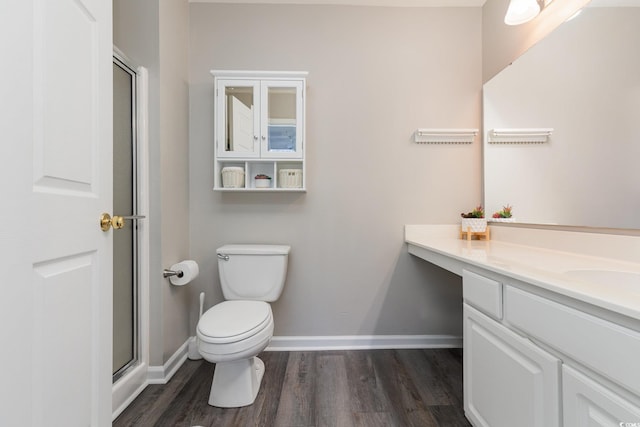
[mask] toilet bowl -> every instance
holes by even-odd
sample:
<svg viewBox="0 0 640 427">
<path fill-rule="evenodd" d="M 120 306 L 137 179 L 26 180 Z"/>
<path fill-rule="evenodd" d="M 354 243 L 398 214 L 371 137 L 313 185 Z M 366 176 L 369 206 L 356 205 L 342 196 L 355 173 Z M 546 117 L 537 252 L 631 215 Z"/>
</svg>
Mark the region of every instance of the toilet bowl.
<svg viewBox="0 0 640 427">
<path fill-rule="evenodd" d="M 206 311 L 199 320 L 197 328 L 198 350 L 205 360 L 216 364 L 208 402 L 212 406 L 227 408 L 246 406 L 254 402 L 258 392 L 265 369 L 264 363 L 256 356 L 267 347 L 273 334 L 274 326 L 273 314 L 269 302 L 274 301 L 280 296 L 284 283 L 290 247 L 278 245 L 228 245 L 217 249 L 220 276 L 223 293 L 227 299 Z"/>
<path fill-rule="evenodd" d="M 210 405 L 220 407 L 237 407 L 249 405 L 255 400 L 264 372 L 264 365 L 257 355 L 266 348 L 273 334 L 274 325 L 271 308 L 268 303 L 259 301 L 225 301 L 213 307 L 204 314 L 198 324 L 197 333 L 200 353 L 205 360 L 216 364 L 209 400 Z"/>
</svg>

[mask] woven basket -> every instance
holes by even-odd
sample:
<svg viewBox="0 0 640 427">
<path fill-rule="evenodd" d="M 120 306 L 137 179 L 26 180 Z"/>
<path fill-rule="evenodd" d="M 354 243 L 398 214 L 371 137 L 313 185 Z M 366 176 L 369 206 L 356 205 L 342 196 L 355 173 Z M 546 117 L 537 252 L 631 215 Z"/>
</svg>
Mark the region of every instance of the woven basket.
<svg viewBox="0 0 640 427">
<path fill-rule="evenodd" d="M 280 169 L 278 175 L 278 183 L 279 187 L 284 188 L 302 188 L 302 169 Z"/>
<path fill-rule="evenodd" d="M 224 167 L 221 172 L 222 176 L 222 182 L 224 188 L 243 188 L 245 179 L 244 168 L 240 167 Z"/>
</svg>

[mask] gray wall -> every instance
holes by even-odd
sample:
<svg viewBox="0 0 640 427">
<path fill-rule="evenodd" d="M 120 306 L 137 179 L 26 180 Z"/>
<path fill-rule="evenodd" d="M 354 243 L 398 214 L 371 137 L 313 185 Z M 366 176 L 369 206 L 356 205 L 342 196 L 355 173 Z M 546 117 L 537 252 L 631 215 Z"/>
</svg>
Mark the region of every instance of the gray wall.
<svg viewBox="0 0 640 427">
<path fill-rule="evenodd" d="M 481 200 L 480 141 L 470 145 L 419 145 L 412 142 L 412 134 L 418 127 L 480 128 L 481 54 L 481 8 L 397 8 L 330 6 L 190 4 L 190 216 L 192 257 L 200 263 L 201 273 L 192 288 L 207 291 L 206 306 L 221 301 L 214 248 L 226 243 L 286 243 L 292 246 L 288 279 L 282 298 L 274 304 L 275 336 L 294 336 L 377 334 L 461 334 L 461 279 L 408 255 L 403 240 L 403 225 L 413 223 L 451 223 Z M 307 194 L 223 194 L 213 191 L 213 79 L 208 70 L 214 69 L 309 70 L 307 101 Z M 194 305 L 190 322 L 196 324 Z"/>
<path fill-rule="evenodd" d="M 189 141 L 188 62 L 189 8 L 187 0 L 160 1 L 160 110 L 161 170 L 162 248 L 162 266 L 167 268 L 179 261 L 190 258 L 189 233 Z M 167 361 L 190 335 L 195 335 L 195 329 L 189 328 L 189 304 L 197 298 L 190 287 L 177 287 L 170 285 L 168 279 L 163 279 L 159 284 L 162 291 L 163 360 Z"/>
<path fill-rule="evenodd" d="M 162 269 L 182 259 L 189 258 L 188 207 L 188 111 L 187 59 L 188 5 L 186 0 L 163 2 L 155 0 L 113 0 L 114 22 L 114 44 L 133 61 L 149 70 L 149 188 L 150 211 L 146 213 L 150 235 L 150 365 L 155 366 L 161 365 L 194 333 L 189 328 L 190 288 L 173 288 L 167 280 L 162 278 Z"/>
</svg>

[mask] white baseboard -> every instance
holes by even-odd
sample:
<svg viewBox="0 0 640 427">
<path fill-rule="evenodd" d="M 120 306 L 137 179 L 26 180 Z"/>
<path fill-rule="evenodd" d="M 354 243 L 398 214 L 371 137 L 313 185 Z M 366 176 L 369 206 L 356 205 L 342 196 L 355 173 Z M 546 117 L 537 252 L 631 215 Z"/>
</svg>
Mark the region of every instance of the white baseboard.
<svg viewBox="0 0 640 427">
<path fill-rule="evenodd" d="M 416 349 L 439 348 L 462 348 L 462 337 L 450 335 L 358 335 L 352 336 L 274 336 L 265 351 L 307 351 L 340 350 L 389 349 Z M 147 384 L 166 384 L 187 359 L 190 337 L 171 357 L 163 366 L 149 366 L 147 374 Z"/>
<path fill-rule="evenodd" d="M 265 351 L 310 351 L 333 350 L 354 350 L 377 349 L 416 349 L 439 348 L 462 348 L 462 336 L 444 335 L 374 335 L 366 336 L 289 336 L 273 337 Z"/>
<path fill-rule="evenodd" d="M 166 384 L 172 377 L 179 368 L 183 365 L 187 358 L 188 354 L 188 345 L 191 338 L 188 338 L 185 342 L 167 361 L 163 366 L 150 366 L 148 370 L 147 376 L 149 384 Z"/>
<path fill-rule="evenodd" d="M 144 363 L 138 365 L 117 382 L 113 385 L 112 392 L 112 420 L 115 420 L 146 387 L 148 384 L 166 384 L 187 359 L 189 338 L 171 357 L 163 366 L 148 366 Z"/>
<path fill-rule="evenodd" d="M 142 363 L 134 368 L 123 377 L 118 380 L 112 387 L 112 406 L 113 410 L 112 415 L 112 420 L 115 420 L 146 387 L 148 384 L 147 374 L 148 368 L 146 364 Z"/>
</svg>

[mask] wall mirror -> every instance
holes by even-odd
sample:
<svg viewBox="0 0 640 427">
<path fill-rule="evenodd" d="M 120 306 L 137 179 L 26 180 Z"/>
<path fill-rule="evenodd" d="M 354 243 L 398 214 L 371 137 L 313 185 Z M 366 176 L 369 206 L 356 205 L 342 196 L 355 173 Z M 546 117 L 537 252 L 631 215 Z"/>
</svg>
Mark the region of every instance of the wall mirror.
<svg viewBox="0 0 640 427">
<path fill-rule="evenodd" d="M 220 97 L 218 107 L 222 116 L 217 119 L 224 124 L 217 139 L 224 142 L 218 146 L 219 155 L 228 157 L 293 156 L 298 156 L 301 150 L 299 145 L 301 128 L 299 123 L 302 116 L 301 94 L 302 90 L 301 82 L 295 81 L 277 80 L 269 81 L 263 80 L 230 79 L 220 80 L 218 89 L 223 91 L 224 96 Z"/>
<path fill-rule="evenodd" d="M 224 144 L 224 150 L 234 152 L 253 152 L 256 132 L 254 128 L 256 127 L 254 109 L 255 99 L 256 83 L 250 83 L 246 86 L 238 85 L 224 87 L 226 100 L 226 136 Z"/>
<path fill-rule="evenodd" d="M 507 204 L 512 204 L 515 221 L 526 223 L 633 229 L 640 229 L 640 48 L 640 1 L 593 1 L 579 15 L 563 24 L 484 85 L 483 96 L 484 130 L 484 182 L 485 206 L 488 218 Z M 554 129 L 550 137 L 541 142 L 503 140 L 491 143 L 487 136 L 494 129 Z"/>
<path fill-rule="evenodd" d="M 296 147 L 297 113 L 297 108 L 296 104 L 298 91 L 296 87 L 268 87 L 268 151 L 295 151 Z"/>
</svg>

